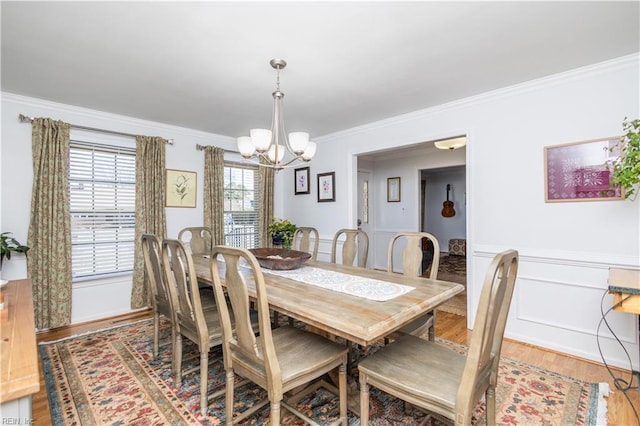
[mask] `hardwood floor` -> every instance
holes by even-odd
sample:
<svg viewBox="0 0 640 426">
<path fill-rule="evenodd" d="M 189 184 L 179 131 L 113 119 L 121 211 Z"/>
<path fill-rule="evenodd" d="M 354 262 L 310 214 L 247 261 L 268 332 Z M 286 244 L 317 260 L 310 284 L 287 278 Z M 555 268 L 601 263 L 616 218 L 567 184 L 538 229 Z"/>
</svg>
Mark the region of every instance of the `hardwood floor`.
<svg viewBox="0 0 640 426">
<path fill-rule="evenodd" d="M 612 378 L 603 365 L 593 362 L 542 349 L 531 345 L 505 340 L 502 355 L 532 364 L 583 380 L 591 382 L 607 382 L 611 386 L 612 392 L 608 399 L 608 424 L 613 426 L 617 425 L 624 426 L 640 425 L 634 414 L 631 404 L 636 407 L 636 411 L 640 411 L 640 392 L 637 388 L 637 383 L 635 377 L 632 385 L 636 388 L 625 392 L 632 402 L 627 401 L 623 392 L 615 388 Z M 151 311 L 142 311 L 123 316 L 66 327 L 38 334 L 37 338 L 38 342 L 52 341 L 78 334 L 110 327 L 124 323 L 151 317 Z M 436 324 L 436 335 L 443 338 L 461 343 L 467 344 L 471 333 L 466 327 L 466 318 L 445 312 L 439 312 Z M 33 414 L 36 426 L 52 425 L 41 363 L 40 364 L 40 392 L 34 395 L 33 402 Z M 629 379 L 629 371 L 613 369 L 613 373 L 618 377 Z"/>
</svg>

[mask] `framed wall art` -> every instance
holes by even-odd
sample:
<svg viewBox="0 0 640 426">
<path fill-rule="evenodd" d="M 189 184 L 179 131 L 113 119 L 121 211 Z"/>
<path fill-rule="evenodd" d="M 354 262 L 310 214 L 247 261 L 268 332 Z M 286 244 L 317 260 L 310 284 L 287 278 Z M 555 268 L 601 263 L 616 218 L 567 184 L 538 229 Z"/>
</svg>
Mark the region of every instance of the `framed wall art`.
<svg viewBox="0 0 640 426">
<path fill-rule="evenodd" d="M 545 202 L 554 202 L 590 201 L 609 200 L 622 200 L 624 196 L 623 191 L 617 186 L 612 187 L 610 183 L 610 171 L 607 165 L 620 155 L 618 144 L 621 137 L 613 137 L 544 147 Z"/>
<path fill-rule="evenodd" d="M 298 168 L 294 170 L 294 180 L 295 178 L 294 187 L 294 195 L 305 194 L 310 194 L 310 184 L 309 180 L 310 168 L 308 167 L 304 167 L 302 168 Z"/>
<path fill-rule="evenodd" d="M 196 179 L 197 175 L 196 172 L 180 170 L 166 169 L 166 207 L 175 207 L 196 208 Z"/>
<path fill-rule="evenodd" d="M 318 186 L 318 202 L 331 202 L 335 201 L 335 172 L 328 172 L 328 173 L 317 174 Z"/>
<path fill-rule="evenodd" d="M 391 178 L 387 178 L 387 202 L 400 202 L 401 198 L 401 177 L 393 177 Z"/>
</svg>

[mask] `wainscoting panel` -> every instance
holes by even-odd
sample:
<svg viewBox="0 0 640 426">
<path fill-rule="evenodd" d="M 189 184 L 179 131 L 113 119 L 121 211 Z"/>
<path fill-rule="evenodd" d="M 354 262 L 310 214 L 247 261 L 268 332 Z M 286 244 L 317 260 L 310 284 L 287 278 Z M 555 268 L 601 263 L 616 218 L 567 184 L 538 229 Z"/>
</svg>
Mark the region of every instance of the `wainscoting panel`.
<svg viewBox="0 0 640 426">
<path fill-rule="evenodd" d="M 609 267 L 620 267 L 615 259 L 597 258 L 580 260 L 577 254 L 544 257 L 539 255 L 529 255 L 527 250 L 520 250 L 520 261 L 517 281 L 506 332 L 506 337 L 598 362 L 605 362 L 622 368 L 631 369 L 626 351 L 629 355 L 634 369 L 638 370 L 638 316 L 610 310 L 613 304 L 613 297 L 607 292 Z M 493 256 L 501 250 L 496 248 L 492 250 L 477 250 L 472 251 L 473 271 L 468 290 L 470 311 L 475 316 L 480 290 L 485 273 Z M 604 311 L 606 323 L 602 320 Z M 626 263 L 622 267 L 631 267 Z"/>
</svg>

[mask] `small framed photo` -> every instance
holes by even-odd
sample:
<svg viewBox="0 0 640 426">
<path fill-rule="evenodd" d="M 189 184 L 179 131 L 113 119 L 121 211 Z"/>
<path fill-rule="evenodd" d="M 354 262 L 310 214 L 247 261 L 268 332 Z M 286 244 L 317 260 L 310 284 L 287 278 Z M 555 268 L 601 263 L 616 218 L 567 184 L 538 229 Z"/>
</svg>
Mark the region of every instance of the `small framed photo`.
<svg viewBox="0 0 640 426">
<path fill-rule="evenodd" d="M 335 172 L 328 172 L 328 173 L 317 174 L 318 184 L 318 202 L 331 202 L 335 201 Z"/>
<path fill-rule="evenodd" d="M 391 178 L 387 178 L 387 202 L 400 202 L 401 198 L 401 177 L 393 177 Z"/>
<path fill-rule="evenodd" d="M 196 172 L 180 170 L 166 169 L 166 207 L 175 207 L 196 208 L 196 187 L 197 183 L 196 179 L 197 175 Z"/>
<path fill-rule="evenodd" d="M 295 178 L 294 187 L 294 195 L 306 194 L 310 194 L 309 176 L 310 172 L 310 167 L 304 167 L 295 169 L 294 174 L 294 180 Z"/>
<path fill-rule="evenodd" d="M 594 201 L 611 200 L 624 200 L 624 194 L 620 187 L 610 185 L 610 165 L 612 161 L 620 156 L 619 143 L 620 137 L 606 138 L 544 147 L 545 202 L 554 202 Z"/>
</svg>

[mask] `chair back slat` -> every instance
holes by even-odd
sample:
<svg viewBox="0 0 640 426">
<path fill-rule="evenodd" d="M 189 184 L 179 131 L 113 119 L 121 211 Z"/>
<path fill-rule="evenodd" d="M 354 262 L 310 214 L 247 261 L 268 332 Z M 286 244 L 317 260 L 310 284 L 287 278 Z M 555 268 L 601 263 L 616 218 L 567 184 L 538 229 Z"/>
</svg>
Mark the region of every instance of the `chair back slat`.
<svg viewBox="0 0 640 426">
<path fill-rule="evenodd" d="M 268 377 L 273 377 L 279 380 L 280 369 L 276 356 L 272 338 L 270 317 L 265 284 L 261 268 L 254 255 L 246 249 L 226 246 L 215 246 L 212 251 L 211 274 L 213 281 L 220 320 L 223 326 L 223 350 L 232 357 L 225 356 L 225 363 L 232 358 L 247 358 L 263 367 Z M 251 318 L 251 307 L 248 290 L 248 285 L 255 286 L 257 297 L 256 303 L 260 336 L 256 338 Z M 220 276 L 224 272 L 224 281 L 232 312 L 230 312 L 226 304 L 221 302 L 225 298 L 225 294 Z M 235 337 L 232 332 L 232 314 L 235 321 Z"/>
<path fill-rule="evenodd" d="M 368 255 L 369 240 L 366 232 L 359 229 L 340 229 L 335 234 L 332 242 L 331 261 L 332 263 L 336 263 L 337 259 L 337 245 L 339 240 L 344 236 L 344 239 L 342 243 L 342 264 L 350 266 L 354 265 L 355 260 L 359 252 L 358 247 L 360 243 L 360 256 L 358 260 L 358 266 L 362 267 L 366 267 Z"/>
<path fill-rule="evenodd" d="M 388 272 L 396 272 L 394 269 L 394 247 L 404 241 L 405 245 L 402 252 L 402 273 L 411 276 L 421 276 L 422 272 L 422 264 L 424 253 L 422 247 L 422 242 L 425 238 L 433 244 L 433 255 L 429 278 L 432 279 L 437 279 L 440 253 L 439 244 L 437 238 L 432 234 L 425 232 L 400 232 L 392 237 L 388 245 L 387 268 Z"/>
<path fill-rule="evenodd" d="M 206 255 L 210 254 L 213 244 L 211 230 L 207 227 L 188 227 L 181 230 L 178 234 L 178 239 L 190 248 L 191 253 L 194 255 Z"/>
<path fill-rule="evenodd" d="M 196 273 L 191 255 L 181 241 L 176 239 L 165 239 L 162 244 L 163 250 L 163 260 L 166 280 L 168 285 L 173 285 L 176 290 L 176 314 L 178 318 L 181 330 L 186 328 L 204 344 L 202 345 L 208 345 L 208 331 L 206 321 L 204 317 Z"/>
<path fill-rule="evenodd" d="M 317 257 L 319 245 L 319 234 L 316 228 L 310 227 L 298 227 L 294 234 L 293 240 L 293 244 L 294 250 L 310 253 L 312 260 L 317 260 Z M 313 243 L 313 249 L 310 248 Z"/>
<path fill-rule="evenodd" d="M 164 304 L 168 306 L 170 303 L 170 298 L 164 277 L 162 268 L 161 251 L 161 241 L 156 235 L 148 234 L 143 234 L 141 238 L 142 242 L 142 248 L 145 265 L 145 269 L 152 293 L 152 299 L 154 304 Z"/>
<path fill-rule="evenodd" d="M 515 285 L 518 266 L 518 252 L 513 249 L 497 254 L 494 258 L 486 273 L 475 320 L 462 379 L 457 395 L 456 416 L 469 418 L 476 403 L 491 383 L 496 385 L 499 359 L 508 314 Z"/>
</svg>

